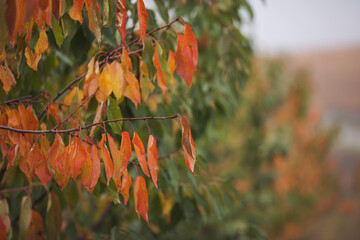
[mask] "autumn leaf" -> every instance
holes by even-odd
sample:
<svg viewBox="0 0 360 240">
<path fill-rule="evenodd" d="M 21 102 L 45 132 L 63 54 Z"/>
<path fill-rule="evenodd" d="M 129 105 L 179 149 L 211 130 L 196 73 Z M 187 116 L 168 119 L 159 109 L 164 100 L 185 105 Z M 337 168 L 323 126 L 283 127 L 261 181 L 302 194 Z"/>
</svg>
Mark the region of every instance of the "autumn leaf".
<svg viewBox="0 0 360 240">
<path fill-rule="evenodd" d="M 41 58 L 41 54 L 34 54 L 30 48 L 28 47 L 26 47 L 25 52 L 26 61 L 28 66 L 34 70 L 37 71 L 37 66 Z"/>
<path fill-rule="evenodd" d="M 46 29 L 44 28 L 42 28 L 40 32 L 38 42 L 37 42 L 35 50 L 35 54 L 41 55 L 43 53 L 47 50 L 49 45 L 48 40 L 47 34 L 46 33 Z M 30 30 L 31 32 L 31 29 Z"/>
<path fill-rule="evenodd" d="M 96 97 L 99 102 L 104 102 L 109 97 L 113 90 L 112 87 L 112 80 L 110 77 L 109 70 L 110 64 L 106 64 L 101 73 L 99 77 L 99 89 L 97 93 L 96 92 Z"/>
<path fill-rule="evenodd" d="M 136 132 L 134 130 L 134 133 L 132 143 L 133 143 L 136 155 L 142 170 L 146 176 L 150 177 L 147 166 L 147 163 L 145 155 L 145 150 L 140 138 Z"/>
<path fill-rule="evenodd" d="M 55 171 L 55 174 L 54 178 L 57 183 L 60 187 L 63 190 L 68 182 L 71 174 L 71 168 L 70 161 L 75 152 L 75 148 L 74 143 L 70 144 L 65 148 L 62 151 L 59 155 L 54 162 L 54 166 L 53 167 Z"/>
<path fill-rule="evenodd" d="M 145 7 L 143 0 L 137 0 L 137 9 L 139 21 L 140 29 L 140 33 L 139 42 L 141 41 L 146 34 L 147 26 L 148 14 Z"/>
<path fill-rule="evenodd" d="M 151 93 L 152 93 L 155 87 L 154 86 L 149 77 L 149 74 L 147 66 L 144 62 L 141 62 L 140 69 L 140 85 L 142 98 L 146 103 L 148 99 L 150 94 Z"/>
<path fill-rule="evenodd" d="M 7 239 L 7 228 L 3 221 L 1 215 L 0 217 L 0 239 Z"/>
<path fill-rule="evenodd" d="M 168 93 L 167 83 L 167 79 L 165 73 L 168 73 L 168 67 L 166 62 L 164 58 L 163 59 L 162 49 L 160 45 L 158 43 L 155 48 L 155 51 L 153 59 L 154 65 L 157 71 L 156 72 L 157 83 L 158 85 L 161 89 L 166 101 L 168 102 L 169 101 L 167 91 Z"/>
<path fill-rule="evenodd" d="M 10 70 L 10 69 L 5 66 L 1 65 L 0 66 L 0 79 L 3 85 L 3 89 L 7 95 L 11 88 L 11 87 L 16 85 L 16 82 L 13 74 Z"/>
<path fill-rule="evenodd" d="M 132 69 L 132 65 L 131 60 L 126 49 L 124 49 L 123 52 L 121 62 L 122 60 L 121 65 L 125 73 L 125 77 L 127 84 L 126 88 L 125 89 L 124 96 L 128 97 L 131 101 L 132 100 L 135 105 L 136 108 L 141 101 L 141 99 L 139 87 L 139 83 L 135 76 L 131 71 Z"/>
<path fill-rule="evenodd" d="M 116 11 L 115 24 L 118 29 L 119 32 L 122 40 L 122 43 L 125 44 L 126 42 L 126 37 L 127 33 L 126 26 L 127 18 L 126 1 L 124 0 L 117 0 L 116 9 Z"/>
<path fill-rule="evenodd" d="M 55 137 L 55 139 L 53 143 L 48 152 L 49 160 L 50 163 L 53 168 L 55 168 L 55 166 L 56 160 L 59 155 L 63 150 L 65 146 L 64 145 L 62 138 L 60 135 L 61 134 L 56 134 Z"/>
<path fill-rule="evenodd" d="M 122 162 L 121 173 L 124 173 L 126 170 L 127 172 L 127 166 L 132 154 L 131 151 L 131 143 L 129 135 L 129 133 L 125 131 L 123 131 L 122 134 L 122 139 L 120 149 L 120 153 L 122 157 Z"/>
<path fill-rule="evenodd" d="M 105 147 L 106 133 L 102 134 L 102 138 L 99 144 L 99 145 L 101 149 L 102 154 L 102 158 L 104 162 L 106 175 L 107 179 L 107 184 L 109 185 L 110 180 L 113 175 L 114 167 L 113 168 L 113 163 L 111 159 L 110 154 L 106 146 Z"/>
<path fill-rule="evenodd" d="M 69 12 L 68 13 L 70 17 L 74 20 L 76 20 L 80 22 L 81 24 L 83 21 L 83 20 L 81 12 L 84 4 L 85 4 L 86 0 L 73 0 L 73 5 Z"/>
<path fill-rule="evenodd" d="M 92 175 L 90 187 L 89 191 L 91 194 L 96 185 L 100 176 L 101 168 L 100 161 L 98 153 L 98 149 L 97 149 L 96 145 L 92 145 L 91 148 L 92 167 L 92 172 L 91 170 Z"/>
<path fill-rule="evenodd" d="M 119 177 L 120 177 L 121 173 L 120 172 L 122 164 L 122 160 L 120 151 L 117 147 L 117 146 L 114 140 L 110 134 L 107 134 L 107 137 L 110 149 L 111 155 L 113 160 L 114 166 L 113 178 L 116 179 Z"/>
<path fill-rule="evenodd" d="M 137 176 L 135 180 L 134 188 L 134 192 L 135 208 L 140 220 L 140 215 L 142 216 L 145 221 L 149 224 L 148 217 L 148 212 L 149 208 L 148 203 L 148 192 L 147 192 L 145 179 L 141 176 Z"/>
<path fill-rule="evenodd" d="M 80 174 L 78 179 L 83 185 L 86 189 L 88 191 L 91 193 L 92 193 L 91 185 L 92 179 L 92 175 L 93 163 L 91 159 L 91 154 L 90 156 L 89 152 L 86 152 L 86 160 L 82 167 Z"/>
<path fill-rule="evenodd" d="M 29 176 L 27 176 L 31 179 L 33 179 L 35 176 L 35 171 L 38 166 L 40 163 L 41 159 L 41 155 L 38 143 L 35 143 L 31 150 L 26 158 L 26 162 L 28 166 L 27 165 L 27 170 L 24 170 L 24 173 L 28 172 Z"/>
<path fill-rule="evenodd" d="M 42 216 L 37 212 L 33 210 L 32 209 L 31 215 L 31 219 L 30 224 L 27 229 L 26 232 L 25 239 L 27 240 L 31 239 L 38 240 L 43 239 L 39 237 L 42 236 L 44 232 L 44 228 Z"/>
<path fill-rule="evenodd" d="M 40 161 L 38 165 L 35 170 L 35 174 L 44 185 L 45 186 L 47 186 L 52 177 L 51 173 L 48 166 L 48 160 L 46 156 L 45 156 L 43 152 L 40 153 L 41 156 Z"/>
<path fill-rule="evenodd" d="M 129 192 L 132 182 L 132 181 L 127 169 L 126 168 L 123 174 L 121 187 L 120 192 L 122 195 L 124 199 L 124 204 L 127 205 L 129 197 Z"/>
<path fill-rule="evenodd" d="M 198 51 L 197 42 L 191 28 L 188 24 L 185 24 L 185 28 L 184 35 L 178 34 L 177 39 L 177 48 L 175 54 L 176 66 L 177 66 L 176 70 L 179 75 L 183 78 L 189 87 L 192 85 L 192 81 L 193 73 L 196 69 L 198 57 Z"/>
<path fill-rule="evenodd" d="M 169 72 L 170 75 L 172 80 L 172 83 L 175 84 L 175 79 L 173 75 L 176 68 L 175 59 L 175 55 L 173 51 L 169 50 L 168 62 Z"/>
<path fill-rule="evenodd" d="M 182 134 L 182 146 L 184 150 L 185 161 L 186 165 L 191 172 L 195 175 L 194 170 L 196 159 L 195 145 L 192 138 L 190 126 L 186 117 L 184 115 L 182 118 L 181 116 Z"/>
<path fill-rule="evenodd" d="M 89 24 L 89 28 L 94 34 L 98 43 L 100 43 L 101 39 L 101 17 L 100 8 L 97 0 L 87 0 L 86 3 L 86 9 L 88 14 Z"/>
<path fill-rule="evenodd" d="M 70 162 L 72 170 L 71 173 L 71 177 L 74 179 L 76 179 L 81 172 L 82 166 L 83 166 L 85 162 L 87 157 L 87 153 L 83 146 L 82 145 L 79 137 L 75 137 L 74 141 L 75 147 L 75 151 L 73 157 L 72 157 Z"/>
<path fill-rule="evenodd" d="M 84 83 L 83 87 L 84 97 L 87 97 L 95 93 L 99 86 L 99 76 L 100 74 L 99 65 L 98 61 L 95 61 L 95 57 L 93 57 L 88 64 L 88 69 L 86 74 Z"/>
<path fill-rule="evenodd" d="M 158 155 L 157 151 L 156 140 L 153 135 L 150 135 L 148 140 L 147 151 L 147 155 L 149 167 L 152 179 L 156 188 L 158 188 L 157 183 L 157 165 Z"/>
<path fill-rule="evenodd" d="M 113 61 L 109 66 L 108 64 L 107 73 L 107 77 L 111 80 L 112 86 L 112 90 L 117 100 L 121 98 L 124 94 L 126 86 L 126 82 L 125 75 L 123 69 L 118 61 Z"/>
</svg>

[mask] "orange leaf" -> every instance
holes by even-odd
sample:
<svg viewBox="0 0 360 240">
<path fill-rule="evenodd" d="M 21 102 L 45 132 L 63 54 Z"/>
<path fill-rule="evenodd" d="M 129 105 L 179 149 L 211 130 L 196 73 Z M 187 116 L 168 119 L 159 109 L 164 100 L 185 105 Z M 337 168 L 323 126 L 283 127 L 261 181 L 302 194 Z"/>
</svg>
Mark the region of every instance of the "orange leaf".
<svg viewBox="0 0 360 240">
<path fill-rule="evenodd" d="M 84 4 L 85 4 L 86 0 L 73 0 L 73 5 L 71 9 L 70 9 L 68 13 L 70 17 L 74 20 L 78 20 L 81 24 L 83 21 L 83 20 L 81 12 Z"/>
<path fill-rule="evenodd" d="M 122 134 L 122 139 L 120 149 L 120 153 L 122 157 L 122 162 L 121 173 L 124 173 L 126 170 L 127 172 L 127 166 L 132 154 L 131 151 L 131 141 L 129 135 L 129 133 L 125 131 L 123 131 Z"/>
<path fill-rule="evenodd" d="M 4 47 L 2 50 L 2 53 L 0 55 L 0 62 L 1 62 L 5 60 L 7 56 L 5 49 Z"/>
<path fill-rule="evenodd" d="M 53 103 L 49 105 L 48 110 L 48 114 L 53 117 L 56 121 L 58 124 L 61 120 L 59 114 L 60 111 L 57 104 Z"/>
<path fill-rule="evenodd" d="M 101 168 L 100 161 L 98 153 L 98 149 L 97 149 L 96 145 L 92 145 L 91 149 L 92 149 L 91 155 L 92 161 L 92 175 L 90 188 L 90 192 L 91 194 L 96 185 L 100 176 Z"/>
<path fill-rule="evenodd" d="M 101 149 L 102 154 L 102 158 L 104 162 L 106 175 L 107 179 L 107 183 L 108 185 L 111 178 L 113 176 L 114 166 L 113 168 L 113 163 L 112 161 L 108 150 L 104 143 L 105 143 L 106 137 L 106 133 L 102 134 L 102 138 L 99 144 Z"/>
<path fill-rule="evenodd" d="M 47 186 L 52 177 L 52 176 L 49 169 L 48 164 L 48 160 L 44 154 L 45 153 L 41 153 L 40 163 L 39 164 L 35 170 L 35 174 L 44 185 Z"/>
<path fill-rule="evenodd" d="M 169 101 L 167 92 L 168 92 L 166 76 L 165 75 L 160 62 L 158 49 L 158 45 L 156 45 L 155 50 L 155 52 L 153 58 L 153 62 L 155 67 L 157 71 L 156 72 L 157 83 L 159 87 L 160 87 L 167 102 Z"/>
<path fill-rule="evenodd" d="M 40 163 L 42 158 L 41 153 L 39 147 L 37 143 L 35 143 L 35 144 L 32 148 L 32 149 L 29 153 L 27 157 L 26 161 L 28 165 L 28 167 L 30 179 L 33 179 L 35 176 L 35 171 Z"/>
<path fill-rule="evenodd" d="M 182 133 L 182 145 L 184 150 L 185 160 L 186 165 L 191 172 L 195 175 L 194 170 L 196 159 L 195 145 L 192 138 L 191 131 L 188 121 L 186 117 L 181 117 Z"/>
<path fill-rule="evenodd" d="M 147 192 L 145 179 L 141 176 L 137 176 L 135 180 L 134 189 L 134 193 L 135 205 L 136 211 L 140 219 L 140 215 L 142 216 L 145 221 L 149 224 L 148 217 L 148 212 L 149 208 L 148 203 L 148 192 Z"/>
<path fill-rule="evenodd" d="M 191 54 L 192 66 L 195 70 L 196 69 L 198 58 L 198 47 L 196 38 L 194 34 L 190 25 L 186 24 L 185 23 L 185 27 L 184 34 L 187 45 L 191 48 L 190 49 Z"/>
<path fill-rule="evenodd" d="M 25 52 L 26 61 L 28 66 L 34 70 L 37 71 L 37 67 L 38 63 L 39 62 L 41 58 L 41 54 L 33 53 L 31 49 L 28 47 L 26 47 Z"/>
<path fill-rule="evenodd" d="M 49 157 L 49 161 L 52 167 L 55 168 L 55 164 L 56 160 L 59 155 L 63 150 L 65 146 L 64 145 L 62 138 L 60 135 L 61 134 L 56 134 L 55 137 L 55 139 L 52 146 L 50 148 L 48 152 Z"/>
<path fill-rule="evenodd" d="M 149 77 L 149 72 L 146 64 L 142 61 L 141 60 L 140 69 L 140 84 L 142 99 L 145 101 L 143 102 L 147 102 L 148 99 L 151 92 L 153 92 L 153 91 L 155 87 L 151 81 Z"/>
<path fill-rule="evenodd" d="M 135 152 L 142 170 L 146 176 L 150 177 L 147 166 L 147 163 L 145 155 L 145 150 L 140 138 L 136 132 L 134 131 L 133 139 L 132 142 L 134 146 Z"/>
<path fill-rule="evenodd" d="M 175 55 L 173 51 L 169 50 L 168 62 L 169 70 L 170 76 L 171 74 L 172 83 L 175 84 L 175 79 L 173 75 L 176 68 L 175 61 Z"/>
<path fill-rule="evenodd" d="M 129 198 L 129 192 L 132 182 L 130 175 L 129 176 L 128 171 L 129 170 L 125 169 L 122 180 L 122 183 L 120 191 L 124 199 L 124 202 L 126 206 Z"/>
<path fill-rule="evenodd" d="M 13 74 L 10 70 L 10 69 L 5 66 L 1 65 L 0 66 L 0 79 L 3 85 L 3 89 L 7 95 L 11 88 L 11 87 L 16 85 L 16 82 Z"/>
<path fill-rule="evenodd" d="M 43 239 L 41 236 L 43 235 L 44 231 L 43 219 L 39 213 L 33 210 L 32 209 L 31 215 L 31 219 L 30 224 L 26 231 L 26 238 L 24 239 L 29 240 L 29 239 L 38 240 Z"/>
<path fill-rule="evenodd" d="M 82 145 L 79 137 L 75 137 L 74 143 L 75 145 L 75 151 L 70 163 L 71 163 L 72 172 L 71 173 L 71 177 L 74 179 L 78 178 L 77 177 L 81 172 L 82 166 L 83 166 L 85 162 L 87 157 L 87 153 L 85 149 L 84 149 Z"/>
<path fill-rule="evenodd" d="M 93 166 L 90 154 L 87 151 L 86 154 L 86 160 L 83 166 L 82 167 L 81 172 L 78 179 L 83 185 L 86 189 L 88 191 L 91 193 L 92 192 L 91 188 L 92 176 L 92 170 Z"/>
<path fill-rule="evenodd" d="M 137 9 L 139 21 L 140 29 L 140 33 L 139 42 L 141 41 L 146 34 L 147 26 L 148 14 L 145 7 L 143 0 L 137 0 Z"/>
<path fill-rule="evenodd" d="M 64 148 L 63 150 L 60 154 L 56 159 L 54 164 L 55 176 L 54 178 L 57 183 L 61 188 L 63 190 L 69 180 L 71 172 L 71 167 L 70 162 L 75 152 L 75 147 L 73 143 Z"/>
<path fill-rule="evenodd" d="M 35 53 L 40 55 L 40 54 L 44 53 L 47 49 L 49 45 L 48 40 L 47 34 L 46 33 L 46 29 L 44 28 L 42 28 L 40 32 L 38 41 L 36 45 L 35 52 Z"/>
<path fill-rule="evenodd" d="M 189 87 L 192 85 L 192 81 L 193 73 L 196 69 L 198 57 L 198 51 L 197 42 L 191 28 L 188 24 L 185 24 L 185 28 L 184 35 L 178 34 L 177 44 L 177 48 L 175 54 L 175 58 L 177 67 L 176 71 L 185 81 Z"/>
<path fill-rule="evenodd" d="M 117 0 L 116 9 L 115 26 L 117 27 L 121 37 L 123 45 L 124 44 L 126 43 L 126 37 L 127 33 L 126 26 L 127 18 L 126 1 L 124 0 Z"/>
<path fill-rule="evenodd" d="M 12 167 L 14 166 L 15 160 L 16 157 L 18 152 L 19 146 L 19 144 L 17 144 L 13 146 L 9 149 L 7 158 L 8 160 L 9 165 Z"/>
<path fill-rule="evenodd" d="M 96 38 L 98 43 L 100 43 L 101 37 L 101 21 L 102 23 L 101 17 L 100 8 L 97 0 L 87 0 L 86 3 L 86 9 L 88 14 L 89 24 L 89 28 L 94 34 Z"/>
<path fill-rule="evenodd" d="M 127 87 L 125 89 L 124 95 L 134 102 L 135 106 L 137 108 L 137 104 L 141 102 L 140 92 L 139 87 L 139 83 L 135 76 L 130 70 L 132 70 L 132 65 L 131 60 L 126 49 L 124 49 L 123 52 L 121 61 L 121 65 L 125 74 L 125 78 L 127 83 Z"/>
<path fill-rule="evenodd" d="M 115 142 L 111 135 L 107 133 L 107 137 L 109 144 L 111 155 L 113 159 L 114 167 L 113 178 L 116 179 L 121 176 L 120 169 L 121 171 L 122 161 L 120 151 L 117 147 Z"/>
<path fill-rule="evenodd" d="M 148 162 L 151 175 L 153 181 L 156 188 L 158 188 L 157 183 L 157 163 L 158 155 L 157 151 L 156 140 L 153 135 L 150 135 L 148 140 L 147 151 Z"/>
<path fill-rule="evenodd" d="M 95 63 L 95 57 L 93 57 L 90 61 L 88 65 L 88 70 L 86 74 L 84 83 L 83 87 L 84 97 L 87 97 L 93 94 L 97 89 L 99 85 L 99 77 L 100 73 L 99 68 L 99 64 L 97 60 Z"/>
</svg>

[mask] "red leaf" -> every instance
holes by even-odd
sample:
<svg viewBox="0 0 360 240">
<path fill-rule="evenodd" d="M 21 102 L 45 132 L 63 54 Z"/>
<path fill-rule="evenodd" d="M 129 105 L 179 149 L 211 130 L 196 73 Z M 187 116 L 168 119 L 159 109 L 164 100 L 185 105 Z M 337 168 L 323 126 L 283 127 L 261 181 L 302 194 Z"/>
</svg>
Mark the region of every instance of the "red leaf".
<svg viewBox="0 0 360 240">
<path fill-rule="evenodd" d="M 194 34 L 190 25 L 186 24 L 185 23 L 185 27 L 184 34 L 186 42 L 190 48 L 191 53 L 192 65 L 193 68 L 196 69 L 198 58 L 198 47 L 196 38 Z"/>
<path fill-rule="evenodd" d="M 28 167 L 29 171 L 30 179 L 33 179 L 35 176 L 35 171 L 40 163 L 42 156 L 41 158 L 41 153 L 39 147 L 37 143 L 35 143 L 28 155 L 26 161 L 28 163 Z"/>
<path fill-rule="evenodd" d="M 55 161 L 60 153 L 62 152 L 64 148 L 64 144 L 61 136 L 59 135 L 61 134 L 56 134 L 55 137 L 55 139 L 52 146 L 50 148 L 48 152 L 49 157 L 49 161 L 52 167 L 55 168 Z"/>
<path fill-rule="evenodd" d="M 139 21 L 140 29 L 140 33 L 139 42 L 141 41 L 146 34 L 147 26 L 148 14 L 145 7 L 143 0 L 137 0 L 137 9 Z"/>
<path fill-rule="evenodd" d="M 124 199 L 124 202 L 126 206 L 129 198 L 129 192 L 132 182 L 130 175 L 129 176 L 128 171 L 129 170 L 125 169 L 122 180 L 122 183 L 120 191 Z"/>
<path fill-rule="evenodd" d="M 99 145 L 101 149 L 102 154 L 102 158 L 104 162 L 105 166 L 105 170 L 107 179 L 107 183 L 108 185 L 111 178 L 113 175 L 113 169 L 114 171 L 113 163 L 112 161 L 108 150 L 104 143 L 105 143 L 106 137 L 106 133 L 102 134 L 102 138 L 99 144 Z"/>
<path fill-rule="evenodd" d="M 33 239 L 43 239 L 39 236 L 42 236 L 44 232 L 44 228 L 42 216 L 37 212 L 33 210 L 32 209 L 31 217 L 31 221 L 29 226 L 26 231 L 26 240 Z"/>
<path fill-rule="evenodd" d="M 0 239 L 7 239 L 7 228 L 2 219 L 0 215 Z"/>
<path fill-rule="evenodd" d="M 75 152 L 75 147 L 73 143 L 64 148 L 60 154 L 56 159 L 54 162 L 55 177 L 54 178 L 57 183 L 61 188 L 63 190 L 69 180 L 71 172 L 71 167 L 70 162 L 71 156 L 73 156 Z"/>
<path fill-rule="evenodd" d="M 148 140 L 147 151 L 148 162 L 151 175 L 153 181 L 156 187 L 157 188 L 158 188 L 157 183 L 157 161 L 158 155 L 157 151 L 156 140 L 153 135 L 150 135 Z"/>
<path fill-rule="evenodd" d="M 126 26 L 127 18 L 126 1 L 124 0 L 117 0 L 115 24 L 118 29 L 119 32 L 122 40 L 122 43 L 125 44 L 126 42 L 126 37 L 127 33 Z"/>
<path fill-rule="evenodd" d="M 136 211 L 140 219 L 140 215 L 142 216 L 145 221 L 149 224 L 148 217 L 148 212 L 149 208 L 148 203 L 148 192 L 147 192 L 145 179 L 141 176 L 137 176 L 135 181 L 134 188 L 134 193 L 135 205 Z"/>
<path fill-rule="evenodd" d="M 146 158 L 144 154 L 145 154 L 145 150 L 140 138 L 136 132 L 134 131 L 133 139 L 132 141 L 134 146 L 135 152 L 142 170 L 146 176 L 150 177 L 147 166 Z"/>
<path fill-rule="evenodd" d="M 182 144 L 184 151 L 185 161 L 186 165 L 191 172 L 195 175 L 194 170 L 196 159 L 195 145 L 192 138 L 191 131 L 188 121 L 186 117 L 181 117 L 182 133 Z"/>
<path fill-rule="evenodd" d="M 127 171 L 127 166 L 132 154 L 131 151 L 131 143 L 129 135 L 129 133 L 125 131 L 123 131 L 122 134 L 122 140 L 120 149 L 120 153 L 122 157 L 122 161 L 121 174 Z"/>
</svg>

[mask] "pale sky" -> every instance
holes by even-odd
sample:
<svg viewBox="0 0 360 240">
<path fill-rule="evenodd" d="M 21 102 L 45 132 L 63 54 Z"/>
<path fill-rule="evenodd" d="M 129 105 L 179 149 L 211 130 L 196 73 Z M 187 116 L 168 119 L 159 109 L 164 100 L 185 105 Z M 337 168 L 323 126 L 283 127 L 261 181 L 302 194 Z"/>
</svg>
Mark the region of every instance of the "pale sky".
<svg viewBox="0 0 360 240">
<path fill-rule="evenodd" d="M 250 0 L 250 4 L 253 6 L 255 14 L 255 22 L 251 24 L 249 31 L 255 43 L 255 48 L 257 52 L 266 53 L 276 53 L 299 52 L 315 50 L 339 48 L 349 46 L 360 46 L 360 0 L 266 0 L 265 4 L 260 0 Z"/>
</svg>

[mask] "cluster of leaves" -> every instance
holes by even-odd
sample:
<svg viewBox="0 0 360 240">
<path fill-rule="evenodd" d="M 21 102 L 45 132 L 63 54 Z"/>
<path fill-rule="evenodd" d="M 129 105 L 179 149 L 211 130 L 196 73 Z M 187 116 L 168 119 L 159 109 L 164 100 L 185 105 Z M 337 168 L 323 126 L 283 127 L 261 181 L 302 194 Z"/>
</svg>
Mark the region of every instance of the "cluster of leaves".
<svg viewBox="0 0 360 240">
<path fill-rule="evenodd" d="M 143 174 L 152 179 L 157 189 L 158 154 L 157 141 L 151 132 L 146 119 L 175 119 L 182 127 L 182 147 L 184 151 L 186 165 L 193 174 L 196 160 L 195 146 L 187 118 L 176 115 L 165 117 L 123 118 L 119 106 L 127 98 L 133 102 L 136 110 L 142 99 L 146 103 L 155 89 L 155 81 L 163 93 L 165 101 L 169 102 L 168 91 L 169 84 L 175 85 L 174 71 L 184 79 L 187 85 L 191 87 L 193 74 L 196 69 L 198 58 L 197 41 L 190 25 L 184 23 L 184 34 L 175 34 L 177 45 L 175 52 L 163 46 L 161 41 L 149 35 L 160 30 L 170 28 L 173 23 L 185 21 L 180 17 L 161 27 L 147 31 L 148 13 L 142 0 L 136 1 L 136 17 L 139 23 L 139 36 L 129 41 L 127 31 L 127 8 L 130 4 L 122 0 L 114 1 L 104 0 L 64 1 L 43 0 L 25 1 L 16 1 L 6 1 L 5 7 L 0 16 L 2 22 L 7 22 L 1 27 L 0 52 L 0 78 L 3 90 L 7 95 L 17 85 L 13 72 L 17 72 L 17 79 L 19 83 L 29 75 L 29 70 L 42 72 L 43 68 L 38 69 L 42 59 L 51 56 L 51 50 L 61 47 L 69 36 L 71 27 L 77 20 L 81 25 L 84 21 L 82 14 L 85 5 L 88 27 L 94 35 L 98 44 L 102 47 L 102 27 L 117 28 L 122 43 L 109 51 L 98 51 L 89 61 L 87 71 L 75 79 L 50 100 L 47 92 L 29 98 L 23 97 L 6 101 L 0 111 L 1 132 L 0 141 L 2 156 L 2 185 L 12 186 L 11 177 L 17 167 L 23 172 L 28 185 L 15 190 L 25 190 L 29 194 L 23 197 L 20 216 L 19 237 L 33 237 L 44 230 L 41 214 L 31 209 L 33 200 L 30 196 L 31 189 L 37 185 L 35 177 L 41 181 L 47 190 L 53 188 L 52 177 L 62 191 L 71 179 L 80 182 L 89 193 L 93 193 L 96 187 L 100 188 L 100 182 L 104 181 L 114 203 L 120 203 L 119 195 L 121 193 L 125 206 L 128 202 L 132 178 L 128 171 L 128 166 L 131 162 L 137 172 L 133 189 L 136 212 L 148 222 L 148 196 L 147 185 Z M 6 210 L 0 214 L 1 237 L 13 235 L 7 200 L 1 204 Z M 143 144 L 131 121 L 145 120 L 149 133 L 146 153 Z M 132 145 L 138 161 L 132 161 L 132 150 L 129 132 L 122 129 L 120 121 L 129 121 L 133 131 Z M 106 123 L 110 125 L 115 134 L 121 135 L 121 145 L 106 130 Z M 43 110 L 36 115 L 37 102 L 45 104 Z M 59 231 L 53 231 L 48 236 L 56 236 Z M 99 129 L 104 131 L 99 142 L 95 141 L 100 138 Z M 63 93 L 65 97 L 62 101 L 56 101 Z M 10 193 L 14 191 L 5 189 L 1 194 Z M 116 13 L 110 11 L 115 3 Z M 142 174 L 138 171 L 138 165 L 142 169 Z M 92 109 L 97 105 L 95 113 Z M 27 108 L 22 102 L 27 102 Z M 55 206 L 57 212 L 60 206 Z M 79 85 L 83 78 L 83 85 Z M 56 41 L 50 42 L 51 38 Z"/>
</svg>

